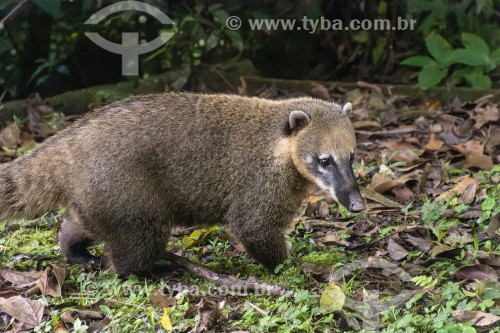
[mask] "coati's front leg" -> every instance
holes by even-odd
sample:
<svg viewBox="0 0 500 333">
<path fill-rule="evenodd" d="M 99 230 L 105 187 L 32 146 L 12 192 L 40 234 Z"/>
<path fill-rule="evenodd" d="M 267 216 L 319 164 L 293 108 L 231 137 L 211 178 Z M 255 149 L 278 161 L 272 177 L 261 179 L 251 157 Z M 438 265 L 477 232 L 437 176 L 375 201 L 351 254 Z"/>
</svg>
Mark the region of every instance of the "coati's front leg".
<svg viewBox="0 0 500 333">
<path fill-rule="evenodd" d="M 270 217 L 257 217 L 246 214 L 237 220 L 232 220 L 228 221 L 228 226 L 232 234 L 237 237 L 240 242 L 245 246 L 247 252 L 255 259 L 271 271 L 274 272 L 275 268 L 287 258 L 287 249 L 284 234 L 284 229 L 285 221 L 282 223 L 277 223 L 277 221 L 270 221 Z"/>
<path fill-rule="evenodd" d="M 83 228 L 81 224 L 80 218 L 77 213 L 77 209 L 74 205 L 70 205 L 67 210 L 64 216 L 59 235 L 59 241 L 62 252 L 71 263 L 80 264 L 84 266 L 100 265 L 101 261 L 100 258 L 94 256 L 89 253 L 87 247 L 94 241 L 91 237 Z"/>
<path fill-rule="evenodd" d="M 252 234 L 248 234 L 240 236 L 237 236 L 245 247 L 248 253 L 261 264 L 274 273 L 275 268 L 287 258 L 287 250 L 284 236 L 282 232 L 274 231 L 269 231 L 265 234 L 258 234 L 256 229 L 252 236 Z"/>
</svg>

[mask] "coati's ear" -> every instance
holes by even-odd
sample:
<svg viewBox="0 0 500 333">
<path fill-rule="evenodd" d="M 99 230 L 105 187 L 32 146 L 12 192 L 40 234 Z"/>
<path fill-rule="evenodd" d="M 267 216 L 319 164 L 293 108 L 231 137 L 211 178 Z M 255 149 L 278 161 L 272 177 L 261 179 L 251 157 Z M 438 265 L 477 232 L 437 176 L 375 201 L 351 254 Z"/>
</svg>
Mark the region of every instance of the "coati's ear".
<svg viewBox="0 0 500 333">
<path fill-rule="evenodd" d="M 342 113 L 347 116 L 349 117 L 351 113 L 352 109 L 352 104 L 349 102 L 348 102 L 343 106 L 342 111 Z"/>
<path fill-rule="evenodd" d="M 295 110 L 290 113 L 289 118 L 289 127 L 292 131 L 296 131 L 305 127 L 306 126 L 310 123 L 310 117 L 303 111 L 299 110 Z"/>
</svg>

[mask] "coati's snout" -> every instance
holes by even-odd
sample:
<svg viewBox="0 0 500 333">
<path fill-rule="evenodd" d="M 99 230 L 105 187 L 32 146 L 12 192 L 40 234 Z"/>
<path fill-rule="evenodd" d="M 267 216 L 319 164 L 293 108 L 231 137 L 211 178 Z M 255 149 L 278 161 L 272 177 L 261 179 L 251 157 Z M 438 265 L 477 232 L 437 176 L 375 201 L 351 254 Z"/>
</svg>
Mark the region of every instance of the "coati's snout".
<svg viewBox="0 0 500 333">
<path fill-rule="evenodd" d="M 354 159 L 354 152 L 350 152 L 349 158 L 334 157 L 328 154 L 321 155 L 316 158 L 312 158 L 308 165 L 315 177 L 316 184 L 323 189 L 328 191 L 331 197 L 352 212 L 358 212 L 365 209 L 364 201 L 361 195 L 353 173 L 352 166 Z"/>
<path fill-rule="evenodd" d="M 296 167 L 302 175 L 329 193 L 331 197 L 352 212 L 358 212 L 365 209 L 365 204 L 355 179 L 352 167 L 354 162 L 354 151 L 356 144 L 355 133 L 348 117 L 352 105 L 348 103 L 339 111 L 339 105 L 334 105 L 330 112 L 315 113 L 313 109 L 309 114 L 300 110 L 292 111 L 289 116 L 289 126 L 295 133 L 295 146 L 292 154 L 292 158 Z"/>
</svg>

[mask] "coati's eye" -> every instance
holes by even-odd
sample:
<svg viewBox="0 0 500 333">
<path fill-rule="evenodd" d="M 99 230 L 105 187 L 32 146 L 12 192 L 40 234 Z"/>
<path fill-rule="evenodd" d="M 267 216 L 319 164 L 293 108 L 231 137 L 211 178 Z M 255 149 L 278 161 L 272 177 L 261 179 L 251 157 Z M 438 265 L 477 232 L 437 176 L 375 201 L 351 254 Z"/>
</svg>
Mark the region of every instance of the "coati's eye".
<svg viewBox="0 0 500 333">
<path fill-rule="evenodd" d="M 330 164 L 330 159 L 328 158 L 322 158 L 320 159 L 319 160 L 319 164 L 323 167 L 328 167 L 331 163 Z"/>
</svg>

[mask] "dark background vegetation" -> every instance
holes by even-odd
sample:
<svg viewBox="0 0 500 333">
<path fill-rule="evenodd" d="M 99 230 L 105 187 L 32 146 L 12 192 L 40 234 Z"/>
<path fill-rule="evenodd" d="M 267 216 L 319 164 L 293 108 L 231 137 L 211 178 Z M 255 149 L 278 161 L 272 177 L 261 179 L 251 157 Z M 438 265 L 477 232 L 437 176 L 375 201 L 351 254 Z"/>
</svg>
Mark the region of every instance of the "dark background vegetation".
<svg viewBox="0 0 500 333">
<path fill-rule="evenodd" d="M 308 0 L 296 1 L 284 0 L 232 1 L 146 1 L 164 12 L 175 21 L 175 26 L 165 26 L 147 14 L 135 12 L 123 12 L 103 21 L 98 27 L 83 24 L 91 15 L 113 1 L 68 0 L 5 0 L 0 5 L 0 88 L 3 101 L 24 98 L 37 91 L 42 97 L 52 96 L 65 91 L 105 83 L 138 79 L 121 75 L 121 56 L 106 51 L 91 42 L 83 33 L 89 30 L 99 32 L 104 38 L 120 43 L 122 31 L 139 31 L 141 40 L 149 41 L 165 30 L 177 32 L 173 38 L 161 48 L 140 57 L 141 77 L 176 70 L 179 75 L 173 89 L 188 89 L 200 84 L 200 72 L 235 68 L 240 73 L 280 78 L 343 81 L 363 81 L 386 83 L 418 83 L 423 89 L 438 85 L 486 88 L 498 87 L 500 54 L 498 22 L 500 14 L 500 2 L 496 0 L 450 0 L 440 1 L 420 0 L 412 1 L 370 0 L 358 1 L 336 0 Z M 313 20 L 322 17 L 332 20 L 339 19 L 346 23 L 353 19 L 369 19 L 386 18 L 395 24 L 397 17 L 417 20 L 417 30 L 387 31 L 251 31 L 245 21 L 252 18 L 290 18 L 301 19 L 304 15 Z M 225 21 L 230 14 L 241 17 L 244 23 L 241 29 L 232 31 L 226 28 Z"/>
</svg>

